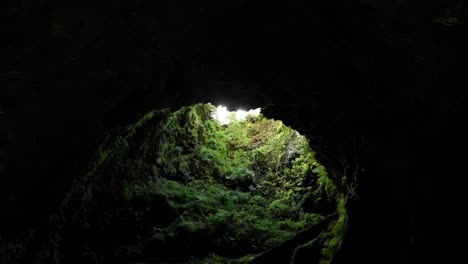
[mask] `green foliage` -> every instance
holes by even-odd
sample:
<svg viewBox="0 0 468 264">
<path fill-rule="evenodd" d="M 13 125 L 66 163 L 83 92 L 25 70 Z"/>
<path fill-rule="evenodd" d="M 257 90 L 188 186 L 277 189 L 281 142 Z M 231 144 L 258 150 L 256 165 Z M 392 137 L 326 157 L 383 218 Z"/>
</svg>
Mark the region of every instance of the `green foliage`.
<svg viewBox="0 0 468 264">
<path fill-rule="evenodd" d="M 322 255 L 323 257 L 320 264 L 330 264 L 335 254 L 341 246 L 346 232 L 347 226 L 346 200 L 343 196 L 338 200 L 337 207 L 338 219 L 332 222 L 329 227 L 330 231 L 326 233 L 325 238 L 324 246 L 322 250 Z"/>
<path fill-rule="evenodd" d="M 195 181 L 185 184 L 164 178 L 160 178 L 148 185 L 140 185 L 130 190 L 129 198 L 137 200 L 142 198 L 154 201 L 161 201 L 178 212 L 178 216 L 174 216 L 169 225 L 165 227 L 160 226 L 153 229 L 153 239 L 165 240 L 170 238 L 174 239 L 181 230 L 190 233 L 211 230 L 218 230 L 211 236 L 219 248 L 234 248 L 240 241 L 249 241 L 249 251 L 253 252 L 266 249 L 294 236 L 297 232 L 320 221 L 324 217 L 313 214 L 303 214 L 299 221 L 290 219 L 295 213 L 296 208 L 288 206 L 279 200 L 274 200 L 265 210 L 266 199 L 261 196 L 229 189 L 221 184 L 208 184 L 203 181 Z"/>
<path fill-rule="evenodd" d="M 246 263 L 262 252 L 293 238 L 301 231 L 312 227 L 330 218 L 318 207 L 316 211 L 304 209 L 307 199 L 320 200 L 325 197 L 332 202 L 337 196 L 337 189 L 334 183 L 328 176 L 326 168 L 316 160 L 315 153 L 310 147 L 306 138 L 279 121 L 267 119 L 261 116 L 244 121 L 232 121 L 228 126 L 222 126 L 210 116 L 215 107 L 209 104 L 196 104 L 171 113 L 168 109 L 149 113 L 134 125 L 122 130 L 119 135 L 111 138 L 99 149 L 96 161 L 87 174 L 74 188 L 62 204 L 63 215 L 71 215 L 82 224 L 88 224 L 89 215 L 112 214 L 120 208 L 129 209 L 134 212 L 137 236 L 147 242 L 155 241 L 164 244 L 168 241 L 177 241 L 188 248 L 194 243 L 207 243 L 211 252 L 199 252 L 208 263 Z M 343 204 L 337 209 L 341 215 L 319 239 L 324 246 L 323 254 L 327 259 L 338 249 L 345 229 L 346 211 Z M 99 207 L 89 202 L 100 196 L 115 203 L 117 208 L 111 208 L 101 213 Z M 195 258 L 194 263 L 201 259 Z"/>
</svg>

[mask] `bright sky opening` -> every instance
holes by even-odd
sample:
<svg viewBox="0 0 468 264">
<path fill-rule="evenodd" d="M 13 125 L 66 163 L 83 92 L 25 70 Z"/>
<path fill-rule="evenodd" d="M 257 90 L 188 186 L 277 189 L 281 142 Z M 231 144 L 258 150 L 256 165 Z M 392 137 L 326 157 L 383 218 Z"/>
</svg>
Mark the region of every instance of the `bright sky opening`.
<svg viewBox="0 0 468 264">
<path fill-rule="evenodd" d="M 222 125 L 227 125 L 232 121 L 244 121 L 249 116 L 257 117 L 260 113 L 261 108 L 252 109 L 248 111 L 242 110 L 232 111 L 228 111 L 226 106 L 219 105 L 216 110 L 210 115 Z"/>
</svg>

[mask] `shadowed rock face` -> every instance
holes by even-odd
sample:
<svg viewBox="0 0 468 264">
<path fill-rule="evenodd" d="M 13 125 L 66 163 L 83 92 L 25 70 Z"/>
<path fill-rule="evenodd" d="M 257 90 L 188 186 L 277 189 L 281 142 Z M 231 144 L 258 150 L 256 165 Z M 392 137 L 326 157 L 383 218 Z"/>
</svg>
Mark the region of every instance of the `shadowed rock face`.
<svg viewBox="0 0 468 264">
<path fill-rule="evenodd" d="M 322 135 L 310 143 L 320 145 L 319 154 L 335 157 L 345 156 L 355 151 L 353 142 L 360 142 L 359 156 L 368 176 L 361 178 L 360 200 L 351 211 L 349 241 L 343 249 L 344 262 L 375 263 L 375 259 L 396 263 L 414 262 L 423 259 L 455 263 L 464 243 L 439 243 L 455 240 L 459 233 L 433 230 L 434 226 L 456 226 L 460 218 L 444 217 L 452 215 L 462 196 L 462 185 L 454 183 L 463 167 L 460 155 L 455 155 L 463 146 L 462 112 L 466 105 L 466 92 L 459 92 L 460 83 L 466 83 L 466 27 L 436 18 L 466 17 L 466 6 L 457 10 L 450 1 L 399 1 L 398 6 L 381 2 L 377 8 L 354 1 L 320 1 L 306 4 L 299 0 L 276 4 L 236 1 L 195 3 L 158 1 L 129 5 L 114 1 L 110 4 L 51 4 L 55 1 L 12 1 L 2 8 L 0 28 L 6 40 L 0 43 L 0 161 L 2 206 L 7 224 L 1 228 L 14 234 L 47 221 L 47 214 L 58 210 L 60 202 L 110 128 L 131 124 L 148 111 L 169 106 L 176 108 L 198 102 L 229 103 L 247 108 L 271 104 L 264 114 L 279 119 L 304 134 Z M 357 141 L 351 135 L 362 135 Z M 448 6 L 445 14 L 440 6 Z"/>
</svg>

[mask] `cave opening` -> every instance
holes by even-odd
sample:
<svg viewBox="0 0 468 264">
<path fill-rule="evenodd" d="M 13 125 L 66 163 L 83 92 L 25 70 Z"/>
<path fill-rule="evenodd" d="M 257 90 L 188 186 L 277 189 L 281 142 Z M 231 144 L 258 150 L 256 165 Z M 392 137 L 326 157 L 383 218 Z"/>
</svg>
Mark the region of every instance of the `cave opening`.
<svg viewBox="0 0 468 264">
<path fill-rule="evenodd" d="M 59 245 L 64 261 L 88 261 L 90 254 L 107 262 L 118 261 L 149 261 L 160 263 L 264 263 L 275 261 L 297 263 L 313 259 L 326 263 L 330 262 L 342 243 L 347 226 L 346 195 L 342 185 L 346 180 L 345 176 L 339 179 L 330 176 L 325 167 L 318 159 L 307 138 L 281 121 L 267 118 L 261 113 L 261 109 L 229 111 L 223 106 L 216 107 L 210 103 L 197 103 L 173 111 L 169 108 L 149 112 L 133 124 L 110 134 L 96 153 L 96 157 L 89 169 L 75 184 L 62 203 L 60 217 L 55 218 L 53 226 L 60 226 L 45 246 L 51 251 L 50 245 Z"/>
</svg>

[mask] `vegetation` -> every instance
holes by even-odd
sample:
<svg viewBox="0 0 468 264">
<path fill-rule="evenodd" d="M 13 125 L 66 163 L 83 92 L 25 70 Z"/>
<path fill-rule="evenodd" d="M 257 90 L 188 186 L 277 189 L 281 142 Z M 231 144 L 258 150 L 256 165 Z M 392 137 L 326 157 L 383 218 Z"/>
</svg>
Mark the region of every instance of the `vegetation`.
<svg viewBox="0 0 468 264">
<path fill-rule="evenodd" d="M 278 121 L 259 116 L 222 125 L 210 116 L 216 108 L 210 104 L 196 104 L 171 113 L 168 109 L 150 112 L 134 125 L 112 134 L 98 150 L 95 161 L 86 174 L 77 181 L 62 204 L 60 217 L 55 218 L 55 225 L 60 227 L 60 241 L 53 243 L 57 247 L 72 247 L 80 250 L 70 250 L 60 258 L 65 262 L 72 260 L 88 261 L 87 256 L 99 256 L 103 263 L 117 260 L 198 263 L 238 263 L 255 262 L 257 258 L 282 246 L 286 242 L 295 244 L 290 253 L 292 263 L 297 253 L 308 247 L 321 247 L 321 263 L 328 263 L 340 245 L 346 229 L 345 197 L 337 191 L 335 180 L 329 178 L 325 167 L 316 160 L 315 153 L 309 146 L 307 138 Z M 327 227 L 314 237 L 298 238 L 319 226 Z M 78 241 L 68 233 L 80 232 Z M 168 252 L 178 251 L 177 257 Z"/>
</svg>

